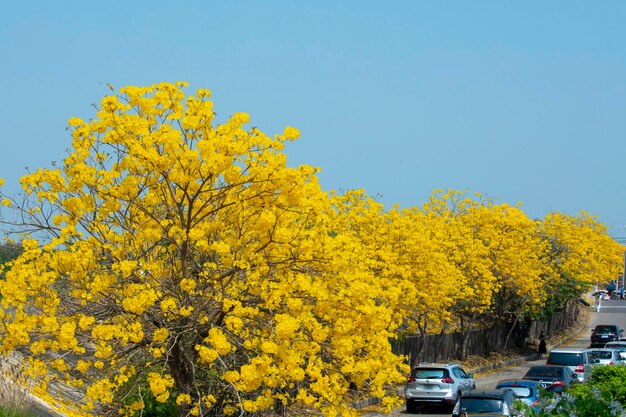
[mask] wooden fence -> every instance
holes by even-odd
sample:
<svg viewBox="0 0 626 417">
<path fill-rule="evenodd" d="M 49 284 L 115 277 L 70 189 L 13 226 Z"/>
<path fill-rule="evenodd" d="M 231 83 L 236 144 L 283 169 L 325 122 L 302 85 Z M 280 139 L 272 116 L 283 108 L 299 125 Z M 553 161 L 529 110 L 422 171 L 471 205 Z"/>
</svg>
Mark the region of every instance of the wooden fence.
<svg viewBox="0 0 626 417">
<path fill-rule="evenodd" d="M 399 340 L 392 340 L 392 346 L 393 352 L 399 355 L 407 355 L 410 365 L 413 366 L 420 362 L 436 362 L 456 360 L 460 357 L 461 345 L 461 335 L 457 333 L 447 333 L 445 334 L 431 334 L 424 336 L 409 336 Z M 548 336 L 563 333 L 576 324 L 583 305 L 575 301 L 567 304 L 563 311 L 554 314 L 545 320 L 517 323 L 511 333 L 510 346 L 521 350 L 527 347 L 533 341 L 538 340 L 542 330 Z M 470 332 L 468 339 L 468 348 L 467 352 L 471 355 L 487 355 L 493 352 L 502 351 L 512 324 L 500 324 L 487 329 L 483 329 Z"/>
</svg>

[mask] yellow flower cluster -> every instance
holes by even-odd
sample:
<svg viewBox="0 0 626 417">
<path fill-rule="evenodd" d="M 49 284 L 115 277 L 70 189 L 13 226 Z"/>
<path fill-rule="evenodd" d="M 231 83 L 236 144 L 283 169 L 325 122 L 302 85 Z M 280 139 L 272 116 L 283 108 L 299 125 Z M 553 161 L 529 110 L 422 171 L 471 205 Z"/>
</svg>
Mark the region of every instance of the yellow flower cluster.
<svg viewBox="0 0 626 417">
<path fill-rule="evenodd" d="M 148 373 L 148 382 L 151 392 L 154 396 L 157 401 L 162 403 L 166 402 L 170 395 L 170 390 L 174 385 L 174 381 L 171 376 L 166 374 L 164 375 L 154 372 Z"/>
</svg>

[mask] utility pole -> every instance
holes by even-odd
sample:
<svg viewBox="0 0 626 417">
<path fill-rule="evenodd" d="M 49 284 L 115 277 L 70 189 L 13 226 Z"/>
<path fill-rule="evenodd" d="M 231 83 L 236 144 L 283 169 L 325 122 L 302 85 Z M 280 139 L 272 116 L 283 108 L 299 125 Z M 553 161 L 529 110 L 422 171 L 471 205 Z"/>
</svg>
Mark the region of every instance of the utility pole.
<svg viewBox="0 0 626 417">
<path fill-rule="evenodd" d="M 622 284 L 625 288 L 626 286 L 626 251 L 624 251 L 624 274 L 622 276 Z"/>
</svg>

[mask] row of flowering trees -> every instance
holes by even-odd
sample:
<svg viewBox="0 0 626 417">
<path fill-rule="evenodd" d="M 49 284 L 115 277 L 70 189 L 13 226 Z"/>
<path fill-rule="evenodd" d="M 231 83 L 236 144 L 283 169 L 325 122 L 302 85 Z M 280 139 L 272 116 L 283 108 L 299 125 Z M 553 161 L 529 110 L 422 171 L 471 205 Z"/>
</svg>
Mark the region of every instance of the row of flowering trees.
<svg viewBox="0 0 626 417">
<path fill-rule="evenodd" d="M 283 147 L 300 134 L 288 126 L 281 135 L 268 136 L 255 127 L 247 128 L 249 116 L 239 113 L 217 124 L 207 89 L 186 97 L 183 83 L 163 83 L 148 87 L 127 87 L 103 99 L 94 120 L 69 119 L 73 143 L 63 164 L 24 175 L 21 196 L 1 196 L 14 217 L 1 219 L 8 232 L 20 232 L 23 252 L 10 264 L 0 285 L 1 352 L 26 351 L 25 367 L 39 381 L 34 392 L 63 409 L 49 393 L 58 382 L 85 390 L 84 403 L 65 412 L 74 415 L 137 415 L 150 401 L 174 404 L 179 415 L 252 414 L 296 405 L 313 408 L 327 415 L 351 415 L 350 388 L 383 398 L 382 406 L 389 410 L 398 400 L 387 388 L 404 380 L 406 360 L 391 353 L 389 339 L 403 332 L 430 333 L 452 328 L 465 334 L 487 317 L 510 320 L 543 311 L 555 289 L 569 285 L 575 295 L 588 290 L 592 283 L 619 275 L 623 248 L 612 240 L 598 221 L 583 212 L 577 217 L 554 213 L 541 220 L 529 219 L 519 208 L 453 190 L 436 191 L 423 207 L 386 209 L 362 191 L 324 192 L 317 183 L 316 170 L 308 166 L 288 167 Z"/>
</svg>

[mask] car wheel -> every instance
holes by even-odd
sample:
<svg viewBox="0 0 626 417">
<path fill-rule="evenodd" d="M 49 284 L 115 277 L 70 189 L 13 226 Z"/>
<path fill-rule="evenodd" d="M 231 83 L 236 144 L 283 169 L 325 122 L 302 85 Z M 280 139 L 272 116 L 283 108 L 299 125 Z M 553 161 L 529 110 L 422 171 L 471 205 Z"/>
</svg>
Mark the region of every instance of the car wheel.
<svg viewBox="0 0 626 417">
<path fill-rule="evenodd" d="M 406 402 L 406 409 L 407 413 L 416 413 L 418 409 L 417 405 L 415 403 L 411 402 Z"/>
<path fill-rule="evenodd" d="M 449 405 L 448 410 L 451 414 L 454 409 L 456 404 L 460 399 L 462 395 L 462 392 L 460 391 L 457 393 L 456 400 L 453 404 Z"/>
</svg>

